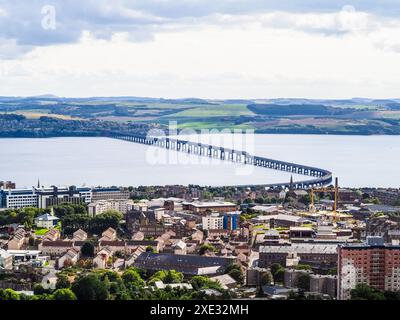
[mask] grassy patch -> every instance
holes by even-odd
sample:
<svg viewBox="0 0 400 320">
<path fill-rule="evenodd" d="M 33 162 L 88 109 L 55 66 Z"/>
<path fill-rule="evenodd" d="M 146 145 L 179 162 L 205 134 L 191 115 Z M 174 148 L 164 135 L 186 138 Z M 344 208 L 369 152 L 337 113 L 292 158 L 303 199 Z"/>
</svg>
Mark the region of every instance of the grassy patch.
<svg viewBox="0 0 400 320">
<path fill-rule="evenodd" d="M 46 234 L 49 230 L 50 229 L 46 229 L 42 228 L 44 229 L 39 229 L 35 230 L 35 235 L 40 236 L 42 236 Z"/>
<path fill-rule="evenodd" d="M 235 117 L 247 115 L 254 115 L 254 113 L 248 109 L 246 105 L 215 105 L 211 106 L 203 106 L 190 109 L 175 113 L 171 115 L 165 117 L 202 117 L 206 118 L 211 117 L 224 117 L 226 116 Z"/>
</svg>

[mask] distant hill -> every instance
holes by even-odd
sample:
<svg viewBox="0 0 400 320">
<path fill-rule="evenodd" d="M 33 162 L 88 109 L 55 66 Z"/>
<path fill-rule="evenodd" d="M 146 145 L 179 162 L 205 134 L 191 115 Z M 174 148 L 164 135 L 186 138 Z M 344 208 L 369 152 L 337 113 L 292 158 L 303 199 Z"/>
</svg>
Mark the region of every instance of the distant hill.
<svg viewBox="0 0 400 320">
<path fill-rule="evenodd" d="M 308 115 L 318 116 L 339 114 L 343 112 L 343 110 L 322 105 L 300 104 L 279 105 L 277 104 L 251 104 L 247 106 L 249 110 L 257 114 L 263 115 L 278 116 Z"/>
</svg>

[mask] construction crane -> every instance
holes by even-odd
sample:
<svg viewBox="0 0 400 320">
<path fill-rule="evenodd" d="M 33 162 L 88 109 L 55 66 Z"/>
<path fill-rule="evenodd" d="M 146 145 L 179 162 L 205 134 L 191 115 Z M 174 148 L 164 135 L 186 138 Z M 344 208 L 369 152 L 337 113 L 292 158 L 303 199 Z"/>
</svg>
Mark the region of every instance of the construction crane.
<svg viewBox="0 0 400 320">
<path fill-rule="evenodd" d="M 310 195 L 311 201 L 310 206 L 310 210 L 313 211 L 315 210 L 314 201 L 314 192 L 334 192 L 334 196 L 333 213 L 333 221 L 336 222 L 337 218 L 337 214 L 338 200 L 339 194 L 338 179 L 336 176 L 335 181 L 335 186 L 333 187 L 312 188 L 311 189 Z"/>
</svg>

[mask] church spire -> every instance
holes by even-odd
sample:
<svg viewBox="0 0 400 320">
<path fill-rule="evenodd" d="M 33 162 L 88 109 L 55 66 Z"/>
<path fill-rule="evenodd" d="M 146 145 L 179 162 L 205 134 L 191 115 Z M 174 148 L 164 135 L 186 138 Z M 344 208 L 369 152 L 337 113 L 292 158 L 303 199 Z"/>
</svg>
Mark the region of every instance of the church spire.
<svg viewBox="0 0 400 320">
<path fill-rule="evenodd" d="M 293 176 L 291 175 L 289 186 L 289 189 L 292 190 L 293 188 Z"/>
<path fill-rule="evenodd" d="M 40 188 L 40 182 L 38 178 L 37 188 Z"/>
</svg>

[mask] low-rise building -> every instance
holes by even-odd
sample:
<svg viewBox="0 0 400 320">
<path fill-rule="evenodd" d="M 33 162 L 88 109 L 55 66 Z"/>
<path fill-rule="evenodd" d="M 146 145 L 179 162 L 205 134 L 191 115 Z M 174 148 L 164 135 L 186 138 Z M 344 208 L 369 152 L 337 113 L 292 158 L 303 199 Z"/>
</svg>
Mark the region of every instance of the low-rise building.
<svg viewBox="0 0 400 320">
<path fill-rule="evenodd" d="M 59 268 L 68 267 L 73 265 L 77 263 L 78 259 L 79 259 L 80 251 L 77 250 L 73 248 L 70 248 L 58 261 L 58 266 Z"/>
<path fill-rule="evenodd" d="M 45 241 L 54 241 L 59 240 L 61 236 L 61 232 L 57 229 L 53 228 L 51 229 L 45 233 L 42 240 Z"/>
<path fill-rule="evenodd" d="M 276 215 L 265 215 L 256 217 L 252 219 L 252 222 L 257 223 L 264 223 L 269 224 L 270 229 L 271 228 L 279 228 L 277 227 L 289 228 L 295 226 L 301 226 L 302 224 L 309 223 L 310 221 L 302 217 L 296 216 L 297 215 L 283 214 L 278 214 Z"/>
<path fill-rule="evenodd" d="M 11 270 L 13 267 L 13 259 L 12 255 L 7 252 L 6 250 L 2 249 L 0 249 L 0 269 Z"/>
<path fill-rule="evenodd" d="M 208 212 L 221 212 L 219 213 L 236 211 L 237 205 L 233 203 L 229 202 L 220 201 L 208 202 L 195 201 L 191 202 L 182 202 L 183 210 L 187 210 L 197 214 L 205 214 Z"/>
<path fill-rule="evenodd" d="M 229 265 L 235 261 L 235 258 L 210 257 L 206 256 L 186 255 L 179 255 L 163 253 L 159 254 L 144 252 L 136 259 L 134 266 L 146 270 L 154 271 L 165 270 L 175 270 L 186 275 L 211 275 L 223 273 Z"/>
<path fill-rule="evenodd" d="M 57 225 L 57 224 L 60 219 L 48 213 L 41 215 L 36 218 L 35 219 L 35 225 L 39 228 L 49 229 L 52 228 Z"/>
<path fill-rule="evenodd" d="M 117 238 L 117 234 L 116 230 L 110 227 L 102 233 L 102 237 L 98 240 L 101 241 L 115 241 Z"/>
<path fill-rule="evenodd" d="M 87 240 L 88 236 L 86 232 L 84 230 L 80 229 L 76 230 L 73 234 L 73 236 L 72 240 L 75 241 L 83 241 Z"/>
<path fill-rule="evenodd" d="M 278 263 L 285 266 L 287 256 L 291 253 L 296 253 L 300 260 L 300 264 L 307 264 L 317 268 L 322 268 L 329 269 L 337 265 L 337 244 L 318 244 L 294 243 L 290 245 L 276 246 L 260 246 L 259 251 L 259 267 L 269 267 L 271 264 Z"/>
<path fill-rule="evenodd" d="M 14 234 L 7 244 L 7 248 L 10 250 L 17 250 L 21 249 L 25 242 L 25 236 L 26 234 L 24 229 L 20 228 L 14 232 Z"/>
<path fill-rule="evenodd" d="M 310 290 L 308 291 L 312 292 L 329 295 L 329 297 L 334 298 L 336 298 L 337 294 L 337 276 L 333 275 L 327 275 L 311 274 L 310 277 Z"/>
<path fill-rule="evenodd" d="M 234 279 L 228 274 L 225 274 L 216 276 L 210 278 L 210 280 L 214 281 L 220 284 L 222 288 L 226 290 L 229 289 L 235 288 L 237 285 L 237 281 Z"/>
<path fill-rule="evenodd" d="M 65 254 L 70 248 L 74 248 L 78 250 L 80 250 L 80 249 L 84 243 L 83 241 L 60 240 L 52 241 L 44 240 L 38 245 L 38 249 L 45 255 L 48 255 L 52 257 L 59 257 Z"/>
<path fill-rule="evenodd" d="M 112 250 L 109 248 L 105 247 L 98 252 L 96 256 L 93 260 L 93 268 L 101 269 L 105 269 L 107 267 L 109 259 L 113 254 Z"/>
</svg>

